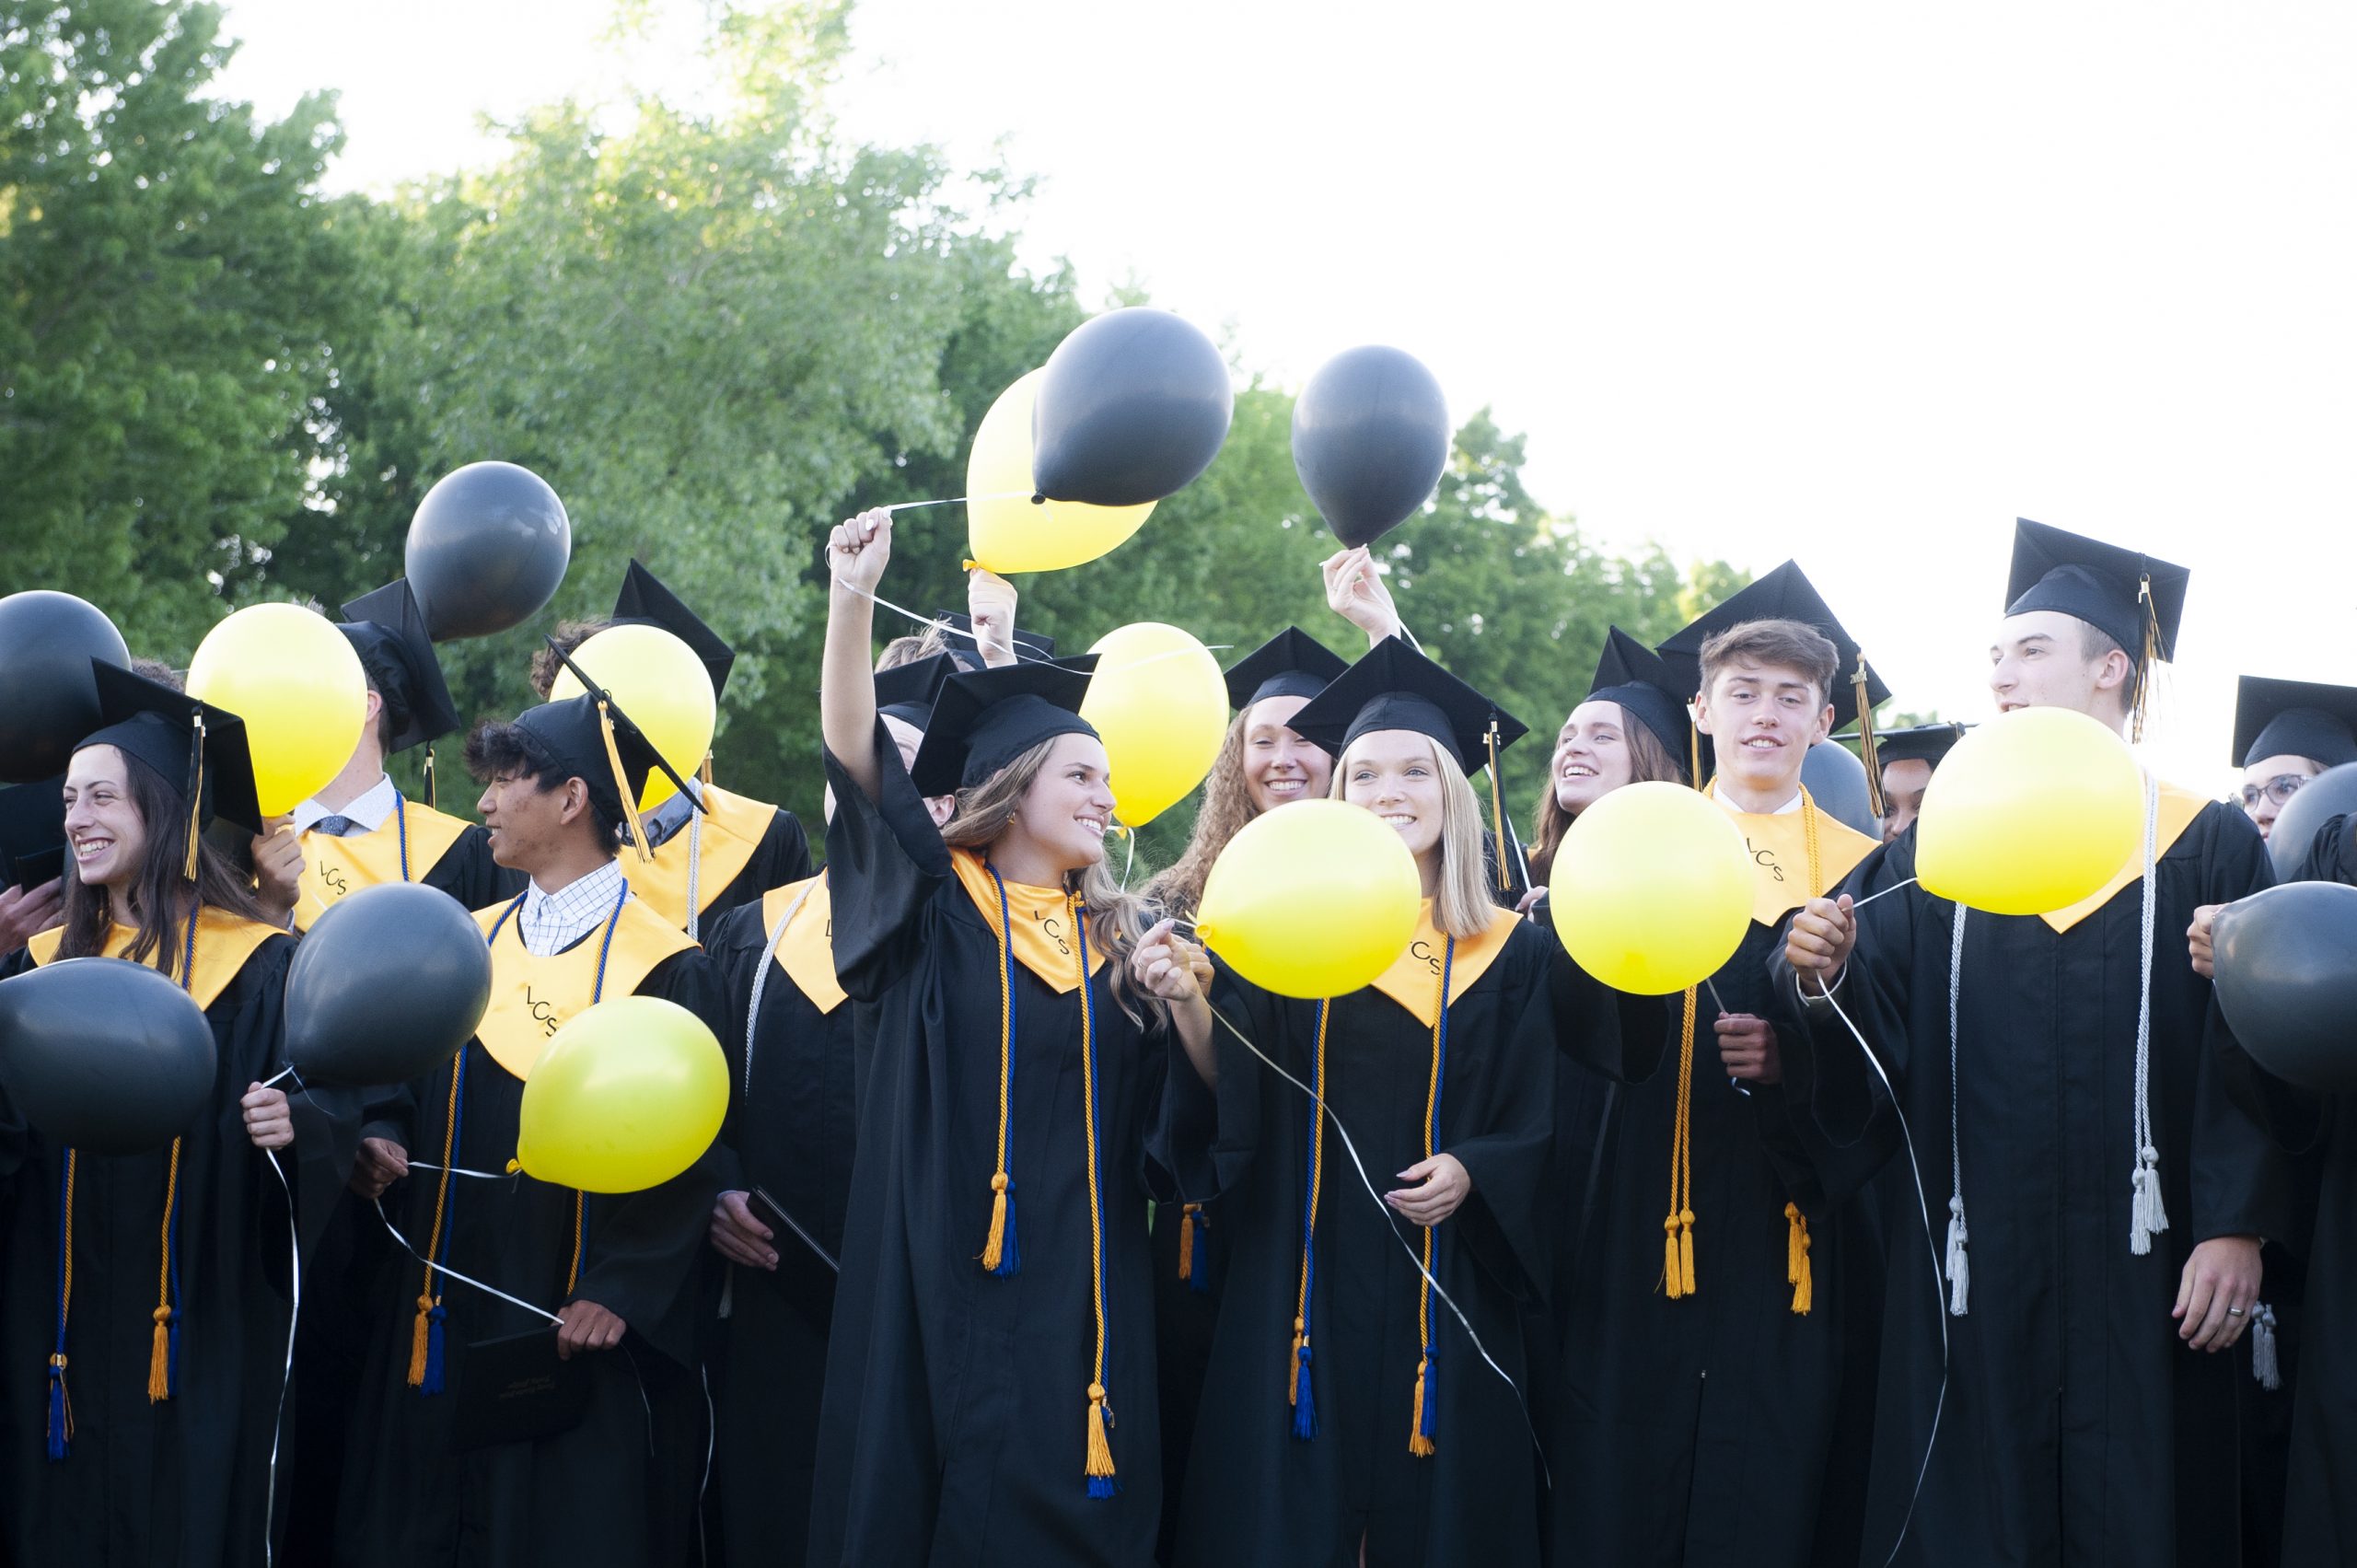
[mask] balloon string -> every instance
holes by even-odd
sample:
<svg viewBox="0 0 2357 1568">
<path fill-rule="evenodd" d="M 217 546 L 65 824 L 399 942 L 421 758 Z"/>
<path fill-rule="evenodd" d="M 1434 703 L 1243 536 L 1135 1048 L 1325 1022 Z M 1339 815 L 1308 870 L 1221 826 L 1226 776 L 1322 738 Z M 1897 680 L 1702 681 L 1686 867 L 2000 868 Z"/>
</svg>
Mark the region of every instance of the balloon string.
<svg viewBox="0 0 2357 1568">
<path fill-rule="evenodd" d="M 1934 1317 L 1940 1330 L 1943 1371 L 1929 1433 L 1914 1485 L 1897 1536 L 1883 1565 L 1887 1568 L 1897 1560 L 1915 1511 L 1936 1443 L 1950 1377 L 1951 1352 L 1942 1261 L 1938 1244 L 1934 1239 L 1914 1143 L 1894 1086 L 1881 1062 L 1829 990 L 1821 996 L 1852 1034 L 1885 1089 L 1900 1129 L 1917 1196 L 1933 1283 Z M 1800 992 L 1804 1004 L 1817 999 Z"/>
<path fill-rule="evenodd" d="M 1031 500 L 1033 493 L 1028 491 L 917 501 L 892 505 L 882 509 L 888 513 L 896 514 L 905 511 L 968 503 L 1013 499 Z"/>
<path fill-rule="evenodd" d="M 886 599 L 867 589 L 836 579 L 836 585 L 866 598 L 879 607 L 902 616 L 918 625 L 943 633 L 946 636 L 971 638 L 973 634 L 946 621 L 920 614 Z M 1011 645 L 1017 660 L 1052 664 L 1052 658 L 1030 651 L 1016 641 Z"/>
<path fill-rule="evenodd" d="M 1424 1263 L 1418 1251 L 1399 1230 L 1398 1222 L 1371 1180 L 1353 1139 L 1326 1098 L 1268 1056 L 1216 1007 L 1210 1008 L 1214 1018 L 1263 1063 L 1310 1098 L 1331 1124 L 1370 1196 L 1422 1279 L 1457 1318 L 1481 1360 L 1505 1383 L 1517 1400 L 1537 1455 L 1543 1485 L 1551 1493 L 1551 1472 L 1522 1389 L 1485 1348 L 1467 1317 Z"/>
<path fill-rule="evenodd" d="M 515 1180 L 519 1172 L 486 1172 L 457 1167 L 446 1167 L 431 1162 L 412 1159 L 409 1163 L 409 1168 L 434 1171 L 447 1170 L 450 1175 L 466 1178 L 509 1181 Z"/>
<path fill-rule="evenodd" d="M 379 1200 L 372 1200 L 372 1203 L 388 1230 L 401 1246 L 421 1263 L 426 1263 L 444 1277 L 465 1283 L 560 1326 L 564 1322 L 561 1317 L 448 1268 L 446 1264 L 433 1263 L 417 1251 L 408 1239 L 385 1214 Z"/>
<path fill-rule="evenodd" d="M 1875 900 L 1899 890 L 1917 882 L 1918 878 L 1911 877 L 1861 899 L 1854 900 L 1852 906 L 1852 910 L 1862 908 Z"/>
<path fill-rule="evenodd" d="M 291 1272 L 290 1278 L 290 1316 L 280 1393 L 273 1422 L 273 1439 L 266 1490 L 265 1522 L 275 1518 L 275 1493 L 287 1388 L 290 1385 L 301 1303 L 302 1265 L 299 1246 L 299 1230 L 295 1212 L 295 1194 L 275 1150 L 264 1151 L 284 1189 L 289 1211 Z M 266 1568 L 275 1562 L 271 1532 L 266 1527 L 264 1539 Z M 290 1065 L 279 1076 L 294 1072 Z"/>
</svg>

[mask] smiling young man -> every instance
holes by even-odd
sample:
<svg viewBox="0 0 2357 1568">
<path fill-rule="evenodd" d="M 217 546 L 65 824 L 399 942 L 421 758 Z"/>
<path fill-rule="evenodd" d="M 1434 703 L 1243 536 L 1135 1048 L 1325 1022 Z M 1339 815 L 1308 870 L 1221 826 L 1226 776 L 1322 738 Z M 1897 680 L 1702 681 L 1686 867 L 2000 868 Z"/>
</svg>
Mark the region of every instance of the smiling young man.
<svg viewBox="0 0 2357 1568">
<path fill-rule="evenodd" d="M 1935 1302 L 1920 1269 L 1925 1220 L 1910 1194 L 1883 1216 L 1890 1261 L 1866 1544 L 1875 1562 L 1906 1532 L 1898 1562 L 1937 1563 L 2231 1563 L 2238 1552 L 2235 1361 L 2222 1352 L 2239 1339 L 2260 1289 L 2259 1237 L 2282 1235 L 2281 1165 L 2257 1128 L 2223 1094 L 2220 1063 L 2231 1042 L 2185 936 L 2195 909 L 2265 887 L 2270 872 L 2259 839 L 2239 809 L 2156 783 L 2148 784 L 2143 842 L 2108 885 L 2077 906 L 2038 917 L 1971 914 L 1917 888 L 1912 831 L 1869 856 L 1838 900 L 1815 899 L 1794 921 L 1777 964 L 1778 993 L 1805 1032 L 1786 1060 L 1793 1092 L 1837 1143 L 1887 1125 L 1888 1101 L 1835 1003 L 1869 1042 L 1910 1122 L 1925 1187 L 1948 1186 L 1945 1302 Z M 2025 520 L 2018 528 L 2006 611 L 1991 647 L 1991 688 L 2001 710 L 2060 705 L 2126 729 L 2177 631 L 2189 574 L 2162 561 Z"/>
<path fill-rule="evenodd" d="M 702 1408 L 693 1379 L 691 1282 L 715 1188 L 708 1160 L 657 1188 L 619 1195 L 584 1194 L 522 1176 L 486 1181 L 457 1173 L 501 1169 L 515 1149 L 526 1074 L 557 1029 L 605 997 L 656 996 L 686 1007 L 717 1032 L 726 1027 L 717 971 L 682 933 L 633 895 L 616 858 L 626 815 L 655 762 L 654 750 L 618 711 L 609 729 L 590 695 L 530 709 L 513 723 L 481 726 L 468 740 L 468 766 L 485 784 L 479 806 L 497 862 L 529 878 L 518 898 L 477 912 L 492 952 L 492 1001 L 473 1040 L 416 1089 L 409 1133 L 370 1141 L 366 1161 L 404 1179 L 387 1198 L 387 1211 L 411 1244 L 447 1267 L 562 1316 L 559 1327 L 431 1268 L 409 1263 L 379 1314 L 355 1414 L 335 1560 L 353 1565 L 493 1564 L 546 1561 L 668 1563 L 685 1549 L 703 1443 L 649 1451 L 648 1432 L 676 1430 L 679 1411 Z M 453 1455 L 453 1381 L 462 1388 L 469 1347 L 482 1341 L 551 1331 L 563 1359 L 588 1357 L 588 1411 L 578 1425 L 535 1440 L 505 1442 Z M 411 1151 L 433 1167 L 409 1172 Z"/>
<path fill-rule="evenodd" d="M 1665 674 L 1695 699 L 1694 724 L 1717 768 L 1706 786 L 1749 842 L 1755 886 L 1752 923 L 1736 952 L 1707 984 L 1669 999 L 1666 1051 L 1657 1032 L 1603 1120 L 1589 1222 L 1564 1312 L 1553 1535 L 1556 1560 L 1633 1565 L 1798 1564 L 1837 1560 L 1855 1520 L 1826 1508 L 1829 1469 L 1843 1383 L 1846 1189 L 1821 1175 L 1787 1105 L 1764 965 L 1783 918 L 1807 896 L 1835 886 L 1873 845 L 1815 807 L 1800 780 L 1808 748 L 1856 714 L 1858 648 L 1790 562 L 1712 610 L 1664 645 Z"/>
</svg>

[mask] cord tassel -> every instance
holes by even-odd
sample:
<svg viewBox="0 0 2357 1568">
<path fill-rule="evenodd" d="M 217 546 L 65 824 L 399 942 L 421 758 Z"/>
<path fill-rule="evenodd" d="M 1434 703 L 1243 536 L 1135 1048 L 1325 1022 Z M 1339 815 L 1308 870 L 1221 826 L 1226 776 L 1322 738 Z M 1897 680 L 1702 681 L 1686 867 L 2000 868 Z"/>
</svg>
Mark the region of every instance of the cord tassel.
<svg viewBox="0 0 2357 1568">
<path fill-rule="evenodd" d="M 1784 1212 L 1788 1224 L 1788 1283 L 1794 1286 L 1790 1311 L 1796 1315 L 1809 1315 L 1813 1307 L 1813 1272 L 1810 1256 L 1812 1241 L 1806 1219 L 1796 1204 L 1787 1202 Z"/>
<path fill-rule="evenodd" d="M 1311 1069 L 1306 1168 L 1302 1264 L 1292 1343 L 1295 1372 L 1288 1384 L 1288 1399 L 1293 1410 L 1292 1429 L 1295 1438 L 1306 1441 L 1316 1437 L 1317 1424 L 1312 1388 L 1309 1325 L 1314 1296 L 1316 1219 L 1322 1191 L 1324 1071 L 1329 1002 L 1320 1001 L 1318 1013 L 1318 1029 Z"/>
<path fill-rule="evenodd" d="M 1411 1434 L 1408 1446 L 1411 1457 L 1429 1458 L 1436 1452 L 1433 1431 L 1434 1402 L 1431 1398 L 1430 1385 L 1433 1374 L 1434 1353 L 1428 1345 L 1421 1360 L 1413 1395 L 1411 1417 Z"/>
<path fill-rule="evenodd" d="M 1664 1289 L 1668 1299 L 1678 1300 L 1696 1292 L 1692 1238 L 1690 1144 L 1690 1112 L 1694 1043 L 1698 1009 L 1697 989 L 1689 987 L 1684 994 L 1671 1159 L 1672 1191 L 1666 1224 Z"/>
<path fill-rule="evenodd" d="M 1111 1419 L 1105 1403 L 1107 1391 L 1101 1384 L 1092 1384 L 1088 1389 L 1088 1400 L 1086 1468 L 1088 1496 L 1098 1499 L 1110 1498 L 1118 1490 L 1115 1469 L 1109 1446 L 1109 1429 Z"/>
<path fill-rule="evenodd" d="M 1294 1346 L 1296 1371 L 1289 1392 L 1294 1412 L 1292 1429 L 1295 1437 L 1306 1441 L 1316 1436 L 1317 1424 L 1311 1372 L 1312 1350 L 1302 1319 L 1296 1318 Z"/>
<path fill-rule="evenodd" d="M 71 1408 L 65 1379 L 66 1356 L 54 1353 L 49 1359 L 49 1391 L 46 1454 L 50 1460 L 61 1460 L 68 1457 L 73 1429 Z"/>
<path fill-rule="evenodd" d="M 1019 1255 L 1013 1213 L 1013 1180 L 1004 1170 L 994 1174 L 991 1183 L 993 1195 L 988 1231 L 980 1260 L 985 1271 L 995 1275 L 1007 1276 L 1019 1272 Z"/>
<path fill-rule="evenodd" d="M 2134 1178 L 2133 1215 L 2131 1225 L 2131 1252 L 2140 1256 L 2150 1253 L 2152 1235 L 2167 1229 L 2169 1225 L 2162 1195 L 2157 1167 L 2158 1150 L 2148 1143 L 2142 1148 Z"/>
<path fill-rule="evenodd" d="M 1968 1316 L 1970 1272 L 1968 1249 L 1968 1235 L 1964 1201 L 1960 1194 L 1952 1195 L 1949 1205 L 1951 1217 L 1947 1227 L 1945 1273 L 1950 1284 L 1948 1310 L 1952 1317 Z"/>
<path fill-rule="evenodd" d="M 171 1393 L 169 1375 L 172 1308 L 159 1306 L 151 1314 L 154 1322 L 147 1387 L 147 1396 L 151 1403 L 168 1400 Z"/>
<path fill-rule="evenodd" d="M 1000 919 L 997 924 L 1002 1008 L 1001 1063 L 998 1078 L 997 1166 L 991 1181 L 993 1198 L 989 1225 L 979 1262 L 985 1272 L 1001 1277 L 1018 1273 L 1020 1261 L 1013 1209 L 1014 1182 L 1008 1170 L 1015 1029 L 1011 912 L 1004 878 L 986 860 L 984 864 L 999 894 Z M 1087 980 L 1084 967 L 1083 987 Z"/>
<path fill-rule="evenodd" d="M 405 1381 L 410 1388 L 423 1387 L 430 1356 L 430 1320 L 434 1301 L 430 1295 L 422 1294 L 417 1299 L 413 1320 L 411 1350 Z"/>
<path fill-rule="evenodd" d="M 2270 1306 L 2262 1303 L 2253 1306 L 2251 1332 L 2254 1377 L 2264 1389 L 2270 1391 L 2281 1390 L 2282 1384 L 2280 1365 L 2276 1316 Z"/>
<path fill-rule="evenodd" d="M 68 1457 L 73 1429 L 70 1398 L 65 1384 L 67 1330 L 73 1293 L 75 1237 L 75 1200 L 78 1157 L 76 1151 L 68 1146 L 62 1156 L 55 1330 L 52 1352 L 48 1360 L 50 1384 L 48 1408 L 47 1455 L 53 1461 Z"/>
<path fill-rule="evenodd" d="M 1199 1292 L 1204 1288 L 1196 1279 L 1194 1265 L 1195 1223 L 1202 1205 L 1195 1203 L 1183 1203 L 1178 1237 L 1177 1274 L 1178 1279 Z"/>
</svg>

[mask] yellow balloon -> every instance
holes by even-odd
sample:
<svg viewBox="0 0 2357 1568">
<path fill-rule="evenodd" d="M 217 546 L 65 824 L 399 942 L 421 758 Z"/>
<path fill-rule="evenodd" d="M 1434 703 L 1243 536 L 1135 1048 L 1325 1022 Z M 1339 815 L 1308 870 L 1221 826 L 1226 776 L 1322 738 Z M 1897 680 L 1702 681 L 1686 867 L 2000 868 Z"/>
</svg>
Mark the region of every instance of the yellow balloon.
<svg viewBox="0 0 2357 1568">
<path fill-rule="evenodd" d="M 1397 831 L 1364 808 L 1335 799 L 1307 799 L 1275 807 L 1248 823 L 1223 850 L 1209 874 L 1195 922 L 1202 940 L 1248 980 L 1277 994 L 1305 998 L 1341 996 L 1374 982 L 1399 957 L 1417 930 L 1422 895 L 1415 861 Z"/>
<path fill-rule="evenodd" d="M 1698 791 L 1668 782 L 1647 782 L 1617 788 L 1581 812 L 1563 839 L 1550 875 L 1550 909 L 1557 935 L 1581 969 L 1610 987 L 1633 994 L 1665 994 L 1682 991 L 1711 977 L 1733 957 L 1748 930 L 1753 904 L 1751 860 L 1742 834 L 1724 809 Z"/>
<path fill-rule="evenodd" d="M 1178 628 L 1157 622 L 1136 622 L 1118 629 L 1099 639 L 1091 651 L 1099 656 L 1079 712 L 1099 734 L 1109 758 L 1111 787 L 1120 821 L 1132 829 L 1143 826 L 1193 790 L 1207 776 L 1224 743 L 1228 720 L 1227 697 L 1219 663 L 1198 640 Z"/>
<path fill-rule="evenodd" d="M 1967 733 L 1942 761 L 1926 789 L 1916 830 L 1916 876 L 1925 890 L 1985 912 L 2027 915 L 2063 910 L 2099 890 L 2141 850 L 2145 793 L 2141 767 L 2119 735 L 2076 710 L 2039 707 L 2014 710 Z"/>
<path fill-rule="evenodd" d="M 687 1170 L 711 1146 L 722 1125 L 730 1089 L 727 1062 L 711 1029 L 689 1010 L 662 998 L 633 995 L 599 1002 L 560 1026 L 528 1072 L 519 1110 L 517 1161 L 527 1174 L 552 1184 L 604 1193 L 634 1192 L 661 1184 Z"/>
<path fill-rule="evenodd" d="M 1097 559 L 1125 541 L 1144 521 L 1155 503 L 1113 508 L 1062 500 L 1033 505 L 1033 405 L 1043 371 L 1033 369 L 1000 393 L 976 430 L 967 469 L 966 495 L 998 498 L 969 501 L 970 553 L 974 563 L 1000 575 L 1062 569 Z"/>
<path fill-rule="evenodd" d="M 355 651 L 336 626 L 316 612 L 294 604 L 273 603 L 240 609 L 213 627 L 195 650 L 186 680 L 188 693 L 243 719 L 260 807 L 267 817 L 284 814 L 332 780 L 350 761 L 366 722 L 366 678 Z"/>
<path fill-rule="evenodd" d="M 708 670 L 683 639 L 663 628 L 641 623 L 610 626 L 584 641 L 571 656 L 596 683 L 603 687 L 669 765 L 684 777 L 695 773 L 711 748 L 716 724 L 716 700 Z M 668 777 L 658 769 L 649 772 L 637 809 L 651 810 L 678 792 Z M 585 689 L 569 669 L 561 669 L 551 690 L 551 701 L 561 701 L 582 695 Z"/>
</svg>

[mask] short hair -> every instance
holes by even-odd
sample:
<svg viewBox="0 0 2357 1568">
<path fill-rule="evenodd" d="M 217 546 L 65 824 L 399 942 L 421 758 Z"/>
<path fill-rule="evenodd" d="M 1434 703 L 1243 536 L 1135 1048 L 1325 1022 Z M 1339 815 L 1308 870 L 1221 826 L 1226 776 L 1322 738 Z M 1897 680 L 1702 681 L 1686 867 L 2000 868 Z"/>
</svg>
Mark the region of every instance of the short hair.
<svg viewBox="0 0 2357 1568">
<path fill-rule="evenodd" d="M 2115 651 L 2131 657 L 2131 666 L 2135 659 L 2117 639 L 2092 622 L 2082 621 L 2081 647 L 2083 658 L 2089 663 L 2100 662 Z"/>
<path fill-rule="evenodd" d="M 1742 622 L 1716 633 L 1704 642 L 1699 654 L 1702 691 L 1707 695 L 1719 674 L 1731 666 L 1746 664 L 1794 670 L 1805 676 L 1815 687 L 1820 705 L 1829 701 L 1833 682 L 1839 671 L 1839 655 L 1832 642 L 1812 625 L 1788 619 L 1771 619 Z"/>
<path fill-rule="evenodd" d="M 579 774 L 529 730 L 509 721 L 483 720 L 468 735 L 463 756 L 468 772 L 478 783 L 488 784 L 493 780 L 531 779 L 539 793 L 551 793 Z M 620 817 L 608 808 L 598 789 L 593 786 L 587 791 L 588 807 L 605 842 L 618 846 L 623 824 Z"/>
<path fill-rule="evenodd" d="M 879 674 L 920 660 L 939 650 L 937 633 L 929 631 L 926 634 L 911 634 L 897 637 L 888 642 L 876 662 L 875 670 Z"/>
<path fill-rule="evenodd" d="M 555 650 L 544 644 L 533 653 L 530 667 L 530 682 L 540 700 L 547 701 L 555 681 L 564 667 L 556 650 L 560 648 L 564 656 L 571 656 L 587 640 L 613 624 L 604 619 L 561 621 L 550 639 L 557 645 Z"/>
<path fill-rule="evenodd" d="M 177 691 L 185 691 L 184 680 L 181 673 L 165 661 L 145 656 L 134 656 L 129 667 L 132 673 Z"/>
</svg>

